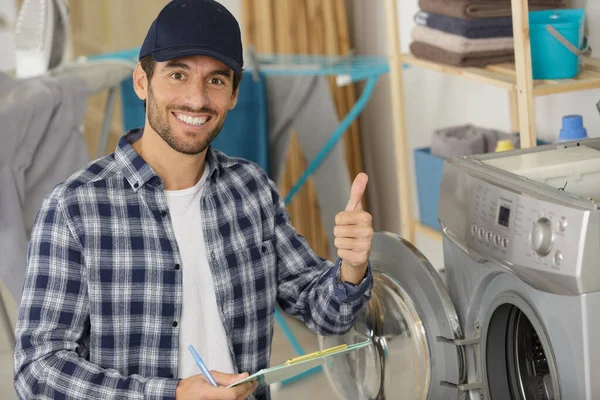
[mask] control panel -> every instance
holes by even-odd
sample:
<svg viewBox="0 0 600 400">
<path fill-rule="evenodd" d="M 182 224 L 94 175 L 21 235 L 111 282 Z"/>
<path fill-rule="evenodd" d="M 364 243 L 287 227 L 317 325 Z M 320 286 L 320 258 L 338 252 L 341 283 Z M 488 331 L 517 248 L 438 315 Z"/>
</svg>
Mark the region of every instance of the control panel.
<svg viewBox="0 0 600 400">
<path fill-rule="evenodd" d="M 580 244 L 583 239 L 582 230 L 585 211 L 548 202 L 508 190 L 479 179 L 472 179 L 470 205 L 468 213 L 469 234 L 466 239 L 468 244 L 479 253 L 509 267 L 534 269 L 553 272 L 562 275 L 576 275 Z"/>
</svg>

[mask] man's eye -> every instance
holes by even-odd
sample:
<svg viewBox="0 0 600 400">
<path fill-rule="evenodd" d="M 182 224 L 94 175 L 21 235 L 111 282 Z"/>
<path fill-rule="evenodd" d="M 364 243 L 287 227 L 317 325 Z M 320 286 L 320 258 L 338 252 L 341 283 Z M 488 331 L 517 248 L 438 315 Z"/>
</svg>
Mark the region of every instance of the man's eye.
<svg viewBox="0 0 600 400">
<path fill-rule="evenodd" d="M 171 77 L 176 80 L 182 80 L 184 77 L 185 76 L 181 73 L 178 72 L 171 74 Z"/>
<path fill-rule="evenodd" d="M 222 80 L 218 78 L 211 78 L 210 82 L 213 84 L 219 85 L 224 84 L 223 80 Z"/>
</svg>

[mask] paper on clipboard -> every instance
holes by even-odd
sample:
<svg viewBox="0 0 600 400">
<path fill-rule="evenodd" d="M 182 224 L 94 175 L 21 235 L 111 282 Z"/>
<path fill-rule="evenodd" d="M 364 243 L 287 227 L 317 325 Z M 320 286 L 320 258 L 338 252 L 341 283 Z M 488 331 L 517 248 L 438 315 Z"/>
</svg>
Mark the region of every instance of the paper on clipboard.
<svg viewBox="0 0 600 400">
<path fill-rule="evenodd" d="M 325 364 L 330 358 L 342 355 L 370 345 L 372 341 L 368 340 L 359 344 L 337 346 L 294 358 L 281 365 L 262 370 L 227 387 L 233 387 L 249 381 L 258 381 L 259 387 L 267 386 L 288 379 L 320 365 Z"/>
</svg>

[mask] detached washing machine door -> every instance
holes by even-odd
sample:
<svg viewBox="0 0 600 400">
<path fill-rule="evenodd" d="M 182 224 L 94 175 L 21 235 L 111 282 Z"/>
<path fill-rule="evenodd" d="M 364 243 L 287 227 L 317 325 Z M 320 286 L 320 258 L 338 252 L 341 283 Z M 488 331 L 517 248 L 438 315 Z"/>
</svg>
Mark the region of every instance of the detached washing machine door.
<svg viewBox="0 0 600 400">
<path fill-rule="evenodd" d="M 348 400 L 379 399 L 401 399 L 406 400 L 437 399 L 452 400 L 459 398 L 458 384 L 465 381 L 465 362 L 462 347 L 454 345 L 454 341 L 463 337 L 457 315 L 446 288 L 439 274 L 423 255 L 413 246 L 399 236 L 389 233 L 378 232 L 374 234 L 372 250 L 370 258 L 374 276 L 374 285 L 370 302 L 364 309 L 352 329 L 344 336 L 319 336 L 319 344 L 321 349 L 343 344 L 352 344 L 371 339 L 372 345 L 332 360 L 324 366 L 327 377 L 340 399 Z"/>
</svg>

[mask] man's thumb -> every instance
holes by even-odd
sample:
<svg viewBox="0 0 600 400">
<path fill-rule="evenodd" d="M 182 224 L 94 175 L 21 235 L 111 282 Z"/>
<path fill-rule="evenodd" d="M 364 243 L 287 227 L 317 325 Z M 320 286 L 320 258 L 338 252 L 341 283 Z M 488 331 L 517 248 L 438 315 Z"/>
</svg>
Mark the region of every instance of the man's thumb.
<svg viewBox="0 0 600 400">
<path fill-rule="evenodd" d="M 347 204 L 345 211 L 349 211 L 362 210 L 362 205 L 361 201 L 365 191 L 368 180 L 367 174 L 361 172 L 355 178 L 351 188 L 349 201 Z"/>
</svg>

